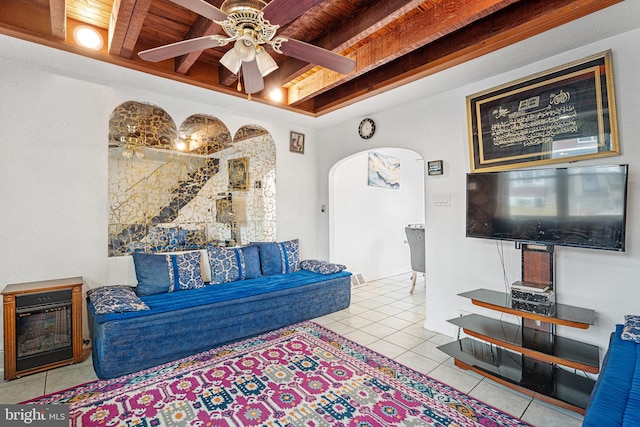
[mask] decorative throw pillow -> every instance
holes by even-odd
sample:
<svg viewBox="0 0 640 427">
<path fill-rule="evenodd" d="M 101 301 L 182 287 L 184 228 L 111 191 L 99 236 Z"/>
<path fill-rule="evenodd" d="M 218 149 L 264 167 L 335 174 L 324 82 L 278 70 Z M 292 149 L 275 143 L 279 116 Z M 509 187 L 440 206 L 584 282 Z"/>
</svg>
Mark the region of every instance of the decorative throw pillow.
<svg viewBox="0 0 640 427">
<path fill-rule="evenodd" d="M 624 340 L 640 343 L 640 315 L 625 315 L 625 322 L 624 327 L 621 334 L 621 338 Z"/>
<path fill-rule="evenodd" d="M 238 249 L 241 253 L 244 260 L 245 265 L 244 272 L 244 279 L 251 279 L 258 278 L 262 276 L 260 263 L 259 251 L 257 246 L 246 246 Z"/>
<path fill-rule="evenodd" d="M 279 243 L 284 257 L 283 262 L 285 266 L 285 273 L 291 273 L 300 270 L 299 245 L 299 239 L 294 239 L 280 243 Z"/>
<path fill-rule="evenodd" d="M 156 254 L 132 253 L 138 282 L 136 288 L 137 295 L 142 296 L 204 287 L 205 285 L 201 275 L 200 264 L 201 255 L 199 250 L 174 254 Z"/>
<path fill-rule="evenodd" d="M 144 302 L 140 300 L 131 287 L 127 286 L 116 285 L 114 286 L 105 286 L 89 290 L 87 294 L 97 314 L 104 314 L 146 310 L 150 309 Z"/>
<path fill-rule="evenodd" d="M 325 274 L 331 274 L 339 272 L 346 269 L 346 265 L 331 263 L 323 261 L 317 260 L 303 260 L 300 264 L 300 268 L 304 270 L 311 271 L 316 273 Z"/>
<path fill-rule="evenodd" d="M 205 286 L 201 276 L 200 263 L 201 255 L 199 251 L 193 251 L 189 252 L 176 254 L 167 254 L 165 255 L 169 270 L 169 275 L 170 281 L 169 292 L 201 288 Z"/>
<path fill-rule="evenodd" d="M 299 239 L 295 239 L 277 243 L 264 242 L 256 243 L 259 248 L 262 273 L 264 276 L 291 273 L 300 269 L 299 252 Z"/>
<path fill-rule="evenodd" d="M 161 254 L 132 253 L 137 281 L 135 291 L 138 296 L 144 296 L 170 292 L 169 291 L 171 284 L 167 263 L 166 256 Z"/>
<path fill-rule="evenodd" d="M 266 243 L 262 242 L 257 244 L 259 250 L 259 254 L 261 265 L 261 271 L 264 276 L 276 275 L 284 273 L 281 252 L 278 244 L 274 242 L 270 242 Z"/>
<path fill-rule="evenodd" d="M 209 256 L 209 260 L 211 272 L 211 284 L 219 284 L 242 280 L 243 274 L 243 264 L 239 258 L 238 253 L 232 248 L 227 248 L 208 245 L 207 250 Z"/>
<path fill-rule="evenodd" d="M 219 284 L 261 277 L 260 262 L 258 248 L 254 246 L 250 246 L 239 248 L 227 248 L 210 245 L 207 248 L 210 264 L 212 284 Z"/>
</svg>

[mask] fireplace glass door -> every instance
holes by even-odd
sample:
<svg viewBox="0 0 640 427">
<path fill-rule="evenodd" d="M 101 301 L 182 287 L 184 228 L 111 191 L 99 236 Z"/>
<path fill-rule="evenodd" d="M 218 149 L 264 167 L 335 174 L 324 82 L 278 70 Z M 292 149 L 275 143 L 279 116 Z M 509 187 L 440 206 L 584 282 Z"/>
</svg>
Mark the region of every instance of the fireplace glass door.
<svg viewBox="0 0 640 427">
<path fill-rule="evenodd" d="M 16 364 L 17 372 L 73 358 L 72 337 L 72 293 L 71 289 L 16 296 Z"/>
</svg>

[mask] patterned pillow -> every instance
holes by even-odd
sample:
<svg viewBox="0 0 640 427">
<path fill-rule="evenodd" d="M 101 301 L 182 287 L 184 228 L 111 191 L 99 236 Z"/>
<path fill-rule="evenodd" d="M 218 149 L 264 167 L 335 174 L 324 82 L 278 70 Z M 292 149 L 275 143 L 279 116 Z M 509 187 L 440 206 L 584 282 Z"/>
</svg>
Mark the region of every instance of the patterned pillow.
<svg viewBox="0 0 640 427">
<path fill-rule="evenodd" d="M 243 265 L 236 251 L 232 248 L 227 248 L 208 245 L 207 250 L 209 256 L 209 260 L 211 272 L 211 284 L 221 284 L 241 280 L 243 272 Z"/>
<path fill-rule="evenodd" d="M 264 242 L 255 244 L 259 247 L 262 273 L 264 276 L 291 273 L 300 270 L 299 249 L 299 242 L 297 238 L 289 241 L 274 243 Z"/>
<path fill-rule="evenodd" d="M 89 290 L 87 294 L 97 314 L 117 313 L 135 311 L 146 310 L 150 309 L 144 302 L 140 300 L 131 287 L 127 286 L 116 285 L 114 286 L 105 286 Z"/>
<path fill-rule="evenodd" d="M 169 282 L 170 280 L 169 292 L 184 290 L 201 288 L 205 286 L 201 276 L 200 263 L 201 255 L 199 251 L 193 251 L 179 254 L 167 254 L 165 255 L 169 270 Z"/>
<path fill-rule="evenodd" d="M 311 271 L 316 273 L 325 274 L 330 274 L 337 273 L 341 271 L 346 269 L 346 265 L 331 263 L 323 261 L 315 260 L 305 260 L 300 263 L 301 269 Z"/>
<path fill-rule="evenodd" d="M 640 315 L 625 315 L 625 322 L 623 330 L 620 337 L 624 340 L 640 343 Z"/>
<path fill-rule="evenodd" d="M 297 239 L 292 240 L 286 241 L 279 244 L 284 257 L 283 262 L 285 266 L 285 273 L 291 273 L 300 270 L 299 245 L 299 240 Z"/>
<path fill-rule="evenodd" d="M 259 256 L 257 247 L 253 246 L 238 248 L 227 248 L 210 245 L 207 248 L 211 270 L 212 284 L 219 284 L 254 278 L 261 277 L 260 264 Z"/>
<path fill-rule="evenodd" d="M 200 265 L 201 255 L 200 251 L 192 251 L 188 252 L 171 254 L 154 254 L 132 253 L 138 282 L 136 289 L 136 293 L 141 296 L 191 289 L 200 288 L 206 286 L 201 275 Z"/>
</svg>

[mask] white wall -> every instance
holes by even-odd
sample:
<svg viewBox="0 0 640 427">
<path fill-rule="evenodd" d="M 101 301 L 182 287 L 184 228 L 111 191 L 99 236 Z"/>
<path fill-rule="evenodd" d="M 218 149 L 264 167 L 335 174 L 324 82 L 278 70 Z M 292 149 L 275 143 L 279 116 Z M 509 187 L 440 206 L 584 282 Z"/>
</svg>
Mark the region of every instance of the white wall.
<svg viewBox="0 0 640 427">
<path fill-rule="evenodd" d="M 331 249 L 330 260 L 346 265 L 350 271 L 362 273 L 367 281 L 390 276 L 411 270 L 409 248 L 406 242 L 404 227 L 408 224 L 424 223 L 424 187 L 425 163 L 419 154 L 409 150 L 382 148 L 374 151 L 398 158 L 400 162 L 400 186 L 398 190 L 369 186 L 367 182 L 368 162 L 368 151 L 360 153 L 344 160 L 334 167 L 330 179 L 331 202 L 332 208 L 329 213 L 331 217 Z"/>
<path fill-rule="evenodd" d="M 640 89 L 638 43 L 640 33 L 638 29 L 563 52 L 563 46 L 570 37 L 573 43 L 583 34 L 591 36 L 594 26 L 615 24 L 617 11 L 608 9 L 592 17 L 570 24 L 434 76 L 432 84 L 450 88 L 396 108 L 378 111 L 374 115 L 377 124 L 376 135 L 367 142 L 368 148 L 391 146 L 407 148 L 421 154 L 425 160 L 445 159 L 445 175 L 436 180 L 426 179 L 426 226 L 427 328 L 454 336 L 457 330 L 445 320 L 458 316 L 461 310 L 496 316 L 494 312 L 476 307 L 456 294 L 479 287 L 504 291 L 505 285 L 520 279 L 520 252 L 507 242 L 503 247 L 491 241 L 465 238 L 465 176 L 470 170 L 469 161 L 465 99 L 468 95 L 610 49 L 613 53 L 614 75 L 622 156 L 582 162 L 588 164 L 630 163 L 630 187 L 627 247 L 626 253 L 557 247 L 555 260 L 556 270 L 557 296 L 559 302 L 594 309 L 596 313 L 596 324 L 587 331 L 559 327 L 558 332 L 562 335 L 605 347 L 615 323 L 623 323 L 625 314 L 640 313 L 640 244 L 640 230 L 634 220 L 640 213 L 640 146 L 636 140 L 640 132 Z M 319 137 L 327 146 L 320 161 L 320 175 L 329 174 L 332 166 L 338 161 L 362 150 L 362 142 L 353 135 L 359 120 L 351 121 L 322 130 Z M 508 68 L 509 61 L 536 57 L 544 49 L 554 49 L 562 53 L 540 60 L 530 60 L 531 64 L 468 83 L 469 76 L 486 74 L 486 70 Z M 432 206 L 432 196 L 441 194 L 451 195 L 450 207 Z M 616 9 L 627 13 L 640 13 L 639 3 L 634 1 Z M 507 280 L 503 278 L 499 250 L 504 252 Z M 329 200 L 329 189 L 320 192 L 321 200 Z M 517 320 L 506 315 L 505 320 Z"/>
<path fill-rule="evenodd" d="M 237 101 L 215 93 L 148 76 L 141 82 L 139 73 L 0 35 L 0 153 L 0 228 L 0 290 L 7 284 L 79 276 L 83 276 L 88 287 L 94 287 L 109 281 L 109 264 L 107 254 L 108 194 L 108 120 L 114 108 L 125 101 L 134 100 L 160 105 L 179 123 L 196 112 L 221 118 L 233 135 L 241 125 L 256 124 L 268 130 L 276 143 L 277 203 L 277 237 L 281 240 L 300 238 L 302 258 L 318 258 L 317 214 L 316 131 L 296 125 L 295 130 L 306 134 L 305 155 L 289 152 L 289 132 L 294 129 L 289 122 L 264 121 L 261 115 L 229 112 L 226 108 Z M 104 84 L 74 74 L 79 69 L 87 70 Z M 124 86 L 113 82 L 118 77 L 124 80 L 130 79 L 133 86 Z M 55 69 L 68 62 L 67 75 Z M 210 104 L 190 100 L 204 98 L 210 99 Z M 18 60 L 26 52 L 31 52 L 31 56 Z M 252 104 L 245 99 L 241 105 Z"/>
</svg>

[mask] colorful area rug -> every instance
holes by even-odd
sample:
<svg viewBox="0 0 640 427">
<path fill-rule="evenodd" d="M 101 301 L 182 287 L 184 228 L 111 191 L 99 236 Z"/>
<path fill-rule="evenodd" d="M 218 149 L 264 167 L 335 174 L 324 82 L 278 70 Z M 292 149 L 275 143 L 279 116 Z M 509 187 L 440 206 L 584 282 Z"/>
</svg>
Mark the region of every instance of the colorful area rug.
<svg viewBox="0 0 640 427">
<path fill-rule="evenodd" d="M 70 404 L 71 426 L 173 427 L 226 426 L 314 426 L 526 426 L 529 425 L 477 400 L 311 322 L 305 322 L 214 350 L 116 379 L 92 382 L 25 402 L 42 404 L 57 403 Z"/>
</svg>

